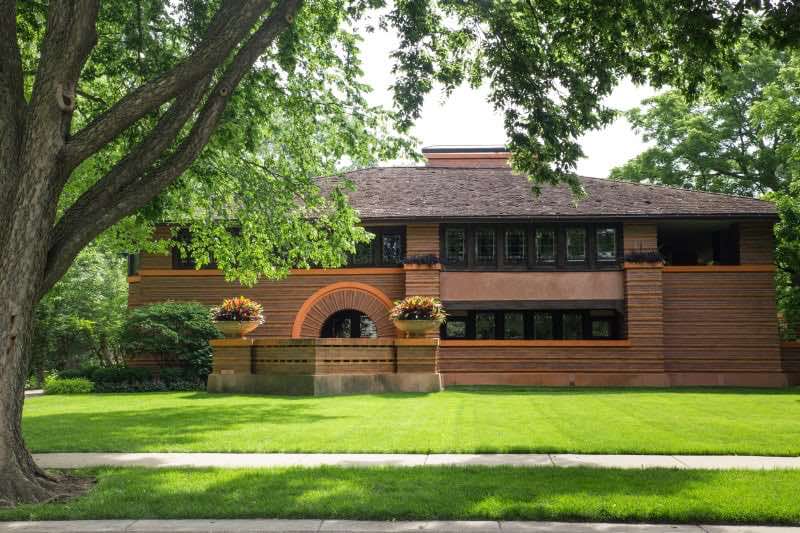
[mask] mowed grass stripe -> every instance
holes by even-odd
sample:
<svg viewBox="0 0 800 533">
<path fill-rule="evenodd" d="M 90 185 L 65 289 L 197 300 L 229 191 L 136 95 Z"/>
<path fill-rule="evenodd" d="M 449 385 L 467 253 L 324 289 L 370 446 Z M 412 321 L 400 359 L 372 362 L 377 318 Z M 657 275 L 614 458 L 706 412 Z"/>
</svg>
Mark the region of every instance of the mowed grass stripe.
<svg viewBox="0 0 800 533">
<path fill-rule="evenodd" d="M 96 475 L 98 483 L 88 495 L 65 503 L 21 506 L 15 509 L 0 509 L 0 520 L 107 519 L 116 518 L 308 518 L 383 520 L 439 519 L 480 520 L 561 520 L 630 522 L 785 524 L 800 524 L 800 498 L 796 497 L 800 481 L 799 471 L 685 471 L 662 469 L 628 470 L 578 468 L 566 469 L 552 468 L 524 469 L 504 467 L 490 468 L 422 467 L 412 468 L 325 468 L 208 470 L 110 468 L 78 471 L 80 475 Z"/>
<path fill-rule="evenodd" d="M 22 429 L 30 447 L 34 452 L 85 451 L 150 452 L 339 452 L 418 453 L 590 453 L 800 455 L 800 389 L 778 390 L 716 389 L 698 390 L 666 389 L 533 389 L 467 388 L 432 394 L 397 394 L 326 397 L 282 397 L 188 393 L 102 394 L 27 398 Z"/>
</svg>

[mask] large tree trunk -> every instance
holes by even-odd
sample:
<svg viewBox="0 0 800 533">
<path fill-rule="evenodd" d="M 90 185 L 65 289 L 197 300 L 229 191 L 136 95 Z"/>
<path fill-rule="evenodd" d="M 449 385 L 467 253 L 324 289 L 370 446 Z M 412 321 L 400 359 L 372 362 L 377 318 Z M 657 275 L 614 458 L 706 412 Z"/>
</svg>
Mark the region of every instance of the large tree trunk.
<svg viewBox="0 0 800 533">
<path fill-rule="evenodd" d="M 20 294 L 28 291 L 7 291 L 8 284 L 3 283 L 4 287 L 0 294 L 0 299 L 3 303 L 0 313 L 0 330 L 2 334 L 0 348 L 3 355 L 0 359 L 0 388 L 3 392 L 0 396 L 0 506 L 14 505 L 20 502 L 37 502 L 50 500 L 59 492 L 58 485 L 54 479 L 48 476 L 36 466 L 23 440 L 21 432 L 21 420 L 24 396 L 24 386 L 27 373 L 32 320 L 32 304 L 21 299 Z M 3 273 L 3 279 L 11 277 Z"/>
<path fill-rule="evenodd" d="M 45 168 L 29 168 L 24 171 L 5 175 L 1 179 L 10 181 L 17 177 L 15 194 L 8 210 L 0 215 L 0 221 L 7 229 L 0 256 L 0 505 L 14 505 L 20 502 L 34 502 L 50 500 L 59 493 L 58 483 L 37 467 L 25 445 L 21 432 L 21 422 L 25 383 L 29 367 L 34 308 L 38 301 L 49 231 L 53 218 L 53 192 L 46 189 L 47 180 L 36 170 L 49 174 L 46 163 Z M 48 157 L 41 157 L 38 164 L 45 163 Z M 21 189 L 32 186 L 34 191 Z"/>
</svg>

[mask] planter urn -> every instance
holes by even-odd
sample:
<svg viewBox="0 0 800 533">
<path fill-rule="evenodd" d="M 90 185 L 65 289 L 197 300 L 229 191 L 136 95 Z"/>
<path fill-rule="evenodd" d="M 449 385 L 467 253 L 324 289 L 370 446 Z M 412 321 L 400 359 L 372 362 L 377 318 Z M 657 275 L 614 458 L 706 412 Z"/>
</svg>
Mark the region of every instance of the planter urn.
<svg viewBox="0 0 800 533">
<path fill-rule="evenodd" d="M 261 323 L 257 320 L 252 321 L 213 321 L 218 330 L 227 338 L 242 338 L 249 333 L 256 329 Z"/>
<path fill-rule="evenodd" d="M 412 338 L 422 338 L 428 333 L 437 329 L 440 324 L 438 320 L 394 320 L 395 327 L 407 334 L 405 336 Z"/>
</svg>

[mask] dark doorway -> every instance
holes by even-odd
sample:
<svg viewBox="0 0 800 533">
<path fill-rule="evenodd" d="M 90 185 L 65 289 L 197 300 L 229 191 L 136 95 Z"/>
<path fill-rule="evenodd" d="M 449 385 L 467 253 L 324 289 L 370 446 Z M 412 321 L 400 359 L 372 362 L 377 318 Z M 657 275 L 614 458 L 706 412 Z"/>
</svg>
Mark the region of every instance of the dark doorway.
<svg viewBox="0 0 800 533">
<path fill-rule="evenodd" d="M 323 338 L 377 338 L 377 329 L 374 322 L 365 314 L 356 310 L 343 310 L 335 313 L 328 318 L 322 328 L 320 336 Z"/>
</svg>

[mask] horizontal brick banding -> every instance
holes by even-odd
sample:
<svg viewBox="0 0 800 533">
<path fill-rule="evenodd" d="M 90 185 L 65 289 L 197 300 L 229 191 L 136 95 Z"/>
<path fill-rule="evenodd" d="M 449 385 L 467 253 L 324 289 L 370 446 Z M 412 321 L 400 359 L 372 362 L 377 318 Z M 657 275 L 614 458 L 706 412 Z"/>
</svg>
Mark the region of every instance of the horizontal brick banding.
<svg viewBox="0 0 800 533">
<path fill-rule="evenodd" d="M 666 370 L 673 372 L 781 372 L 781 366 L 773 272 L 716 272 L 710 273 L 664 272 L 664 349 Z"/>
</svg>

